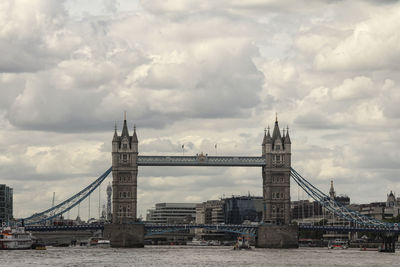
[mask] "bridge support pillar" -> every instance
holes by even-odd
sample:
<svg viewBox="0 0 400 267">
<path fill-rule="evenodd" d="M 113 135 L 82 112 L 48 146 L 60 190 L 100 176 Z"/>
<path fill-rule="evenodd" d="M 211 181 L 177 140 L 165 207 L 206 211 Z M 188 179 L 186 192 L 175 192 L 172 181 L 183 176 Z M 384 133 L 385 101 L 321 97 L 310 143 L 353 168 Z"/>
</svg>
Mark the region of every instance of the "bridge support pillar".
<svg viewBox="0 0 400 267">
<path fill-rule="evenodd" d="M 256 247 L 261 248 L 298 248 L 298 227 L 294 225 L 260 225 L 258 228 L 258 232 L 256 240 Z"/>
<path fill-rule="evenodd" d="M 395 243 L 398 238 L 398 235 L 396 234 L 389 234 L 385 235 L 385 233 L 382 237 L 383 241 L 382 247 L 380 248 L 380 252 L 390 252 L 394 253 L 395 251 Z"/>
<path fill-rule="evenodd" d="M 109 239 L 111 247 L 122 248 L 133 248 L 144 247 L 144 235 L 145 231 L 144 224 L 140 223 L 134 224 L 108 224 L 104 226 L 104 232 L 103 234 L 104 238 Z"/>
</svg>

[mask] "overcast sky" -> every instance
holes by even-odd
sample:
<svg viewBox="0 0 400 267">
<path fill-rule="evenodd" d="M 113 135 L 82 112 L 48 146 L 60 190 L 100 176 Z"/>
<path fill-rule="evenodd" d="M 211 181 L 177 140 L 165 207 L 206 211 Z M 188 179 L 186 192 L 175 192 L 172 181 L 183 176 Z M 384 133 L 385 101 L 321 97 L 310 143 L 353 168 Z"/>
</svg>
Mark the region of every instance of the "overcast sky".
<svg viewBox="0 0 400 267">
<path fill-rule="evenodd" d="M 292 143 L 292 166 L 321 190 L 328 192 L 331 178 L 338 194 L 348 194 L 353 203 L 384 201 L 390 190 L 400 194 L 400 5 L 398 1 L 280 0 L 200 0 L 88 0 L 1 0 L 0 7 L 0 181 L 14 188 L 14 216 L 23 217 L 50 207 L 54 191 L 57 203 L 76 193 L 103 173 L 111 164 L 111 143 L 115 120 L 121 130 L 124 109 L 131 129 L 136 122 L 140 155 L 182 155 L 181 145 L 185 144 L 185 156 L 203 152 L 212 155 L 261 155 L 261 144 L 265 126 L 273 125 L 277 111 L 280 127 L 289 126 Z M 146 210 L 159 202 L 199 202 L 224 196 L 244 194 L 262 195 L 261 169 L 257 168 L 162 168 L 140 167 L 138 181 L 138 212 L 145 217 Z M 92 197 L 91 215 L 98 215 L 98 192 Z M 305 197 L 292 182 L 292 200 Z M 87 202 L 81 205 L 80 215 L 86 219 L 88 210 Z M 109 178 L 101 189 L 101 205 L 105 200 L 104 190 Z M 71 211 L 71 218 L 77 215 L 77 211 Z"/>
</svg>

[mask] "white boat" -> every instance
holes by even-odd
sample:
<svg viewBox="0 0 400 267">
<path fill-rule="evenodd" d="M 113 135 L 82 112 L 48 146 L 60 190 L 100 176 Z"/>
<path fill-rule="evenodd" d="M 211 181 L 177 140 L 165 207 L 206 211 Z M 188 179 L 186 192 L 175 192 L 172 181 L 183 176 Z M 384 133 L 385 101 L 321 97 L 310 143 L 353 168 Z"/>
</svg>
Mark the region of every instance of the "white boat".
<svg viewBox="0 0 400 267">
<path fill-rule="evenodd" d="M 100 237 L 91 237 L 88 242 L 88 246 L 91 247 L 110 247 L 110 240 L 107 240 Z"/>
<path fill-rule="evenodd" d="M 217 240 L 211 240 L 209 243 L 210 246 L 221 246 L 221 242 Z"/>
<path fill-rule="evenodd" d="M 31 249 L 31 248 L 33 241 L 31 233 L 26 232 L 24 227 L 19 227 L 13 228 L 9 227 L 5 227 L 1 229 L 0 238 L 0 250 L 5 250 L 26 249 Z"/>
<path fill-rule="evenodd" d="M 209 244 L 209 242 L 205 240 L 201 240 L 194 238 L 192 239 L 194 240 L 187 242 L 188 247 L 189 246 L 208 246 Z"/>
</svg>

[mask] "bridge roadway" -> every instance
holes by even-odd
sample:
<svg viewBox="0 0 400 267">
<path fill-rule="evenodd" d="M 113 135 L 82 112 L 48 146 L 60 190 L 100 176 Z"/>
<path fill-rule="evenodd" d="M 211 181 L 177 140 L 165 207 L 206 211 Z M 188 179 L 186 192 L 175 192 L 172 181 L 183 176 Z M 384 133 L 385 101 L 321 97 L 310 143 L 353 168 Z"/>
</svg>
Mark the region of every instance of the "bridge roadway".
<svg viewBox="0 0 400 267">
<path fill-rule="evenodd" d="M 306 224 L 299 224 L 299 229 L 302 230 L 323 231 L 347 232 L 381 232 L 400 233 L 400 229 L 397 227 L 376 227 L 368 226 L 342 226 L 338 225 L 334 226 L 328 225 L 322 226 L 318 226 Z"/>
<path fill-rule="evenodd" d="M 257 229 L 258 225 L 249 225 L 217 224 L 144 224 L 147 232 L 155 232 L 159 230 L 169 230 L 167 229 L 181 230 L 199 228 L 207 228 L 215 230 L 234 229 Z M 104 230 L 104 224 L 89 224 L 87 225 L 61 226 L 43 226 L 39 225 L 35 226 L 27 226 L 25 227 L 27 231 L 60 231 L 83 230 Z"/>
<path fill-rule="evenodd" d="M 231 156 L 211 156 L 200 154 L 195 156 L 138 156 L 138 166 L 215 166 L 238 167 L 260 167 L 265 166 L 266 162 L 265 158 L 261 157 L 253 157 Z"/>
<path fill-rule="evenodd" d="M 164 233 L 168 232 L 181 231 L 188 229 L 199 228 L 214 230 L 234 232 L 236 233 L 256 235 L 257 230 L 259 225 L 241 225 L 219 224 L 145 224 L 145 228 L 148 235 Z M 351 226 L 332 226 L 328 225 L 322 226 L 317 226 L 305 224 L 299 224 L 299 230 L 325 231 L 348 232 L 381 232 L 400 233 L 400 228 L 396 227 L 373 227 Z M 88 225 L 64 226 L 26 226 L 26 231 L 37 232 L 66 231 L 96 230 L 104 230 L 104 224 L 90 224 Z"/>
</svg>

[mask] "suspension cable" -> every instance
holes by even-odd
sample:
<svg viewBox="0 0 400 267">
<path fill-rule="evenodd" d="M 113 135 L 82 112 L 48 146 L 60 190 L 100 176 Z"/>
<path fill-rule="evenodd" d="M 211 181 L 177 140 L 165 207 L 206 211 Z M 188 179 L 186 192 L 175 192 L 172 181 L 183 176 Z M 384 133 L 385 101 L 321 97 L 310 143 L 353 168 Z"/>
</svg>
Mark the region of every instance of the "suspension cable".
<svg viewBox="0 0 400 267">
<path fill-rule="evenodd" d="M 71 209 L 77 205 L 85 199 L 102 183 L 112 170 L 112 167 L 111 167 L 92 183 L 88 186 L 76 194 L 59 204 L 42 212 L 34 214 L 33 215 L 23 219 L 26 226 L 27 225 L 38 224 L 48 220 L 50 220 L 58 216 L 63 214 Z"/>
</svg>

